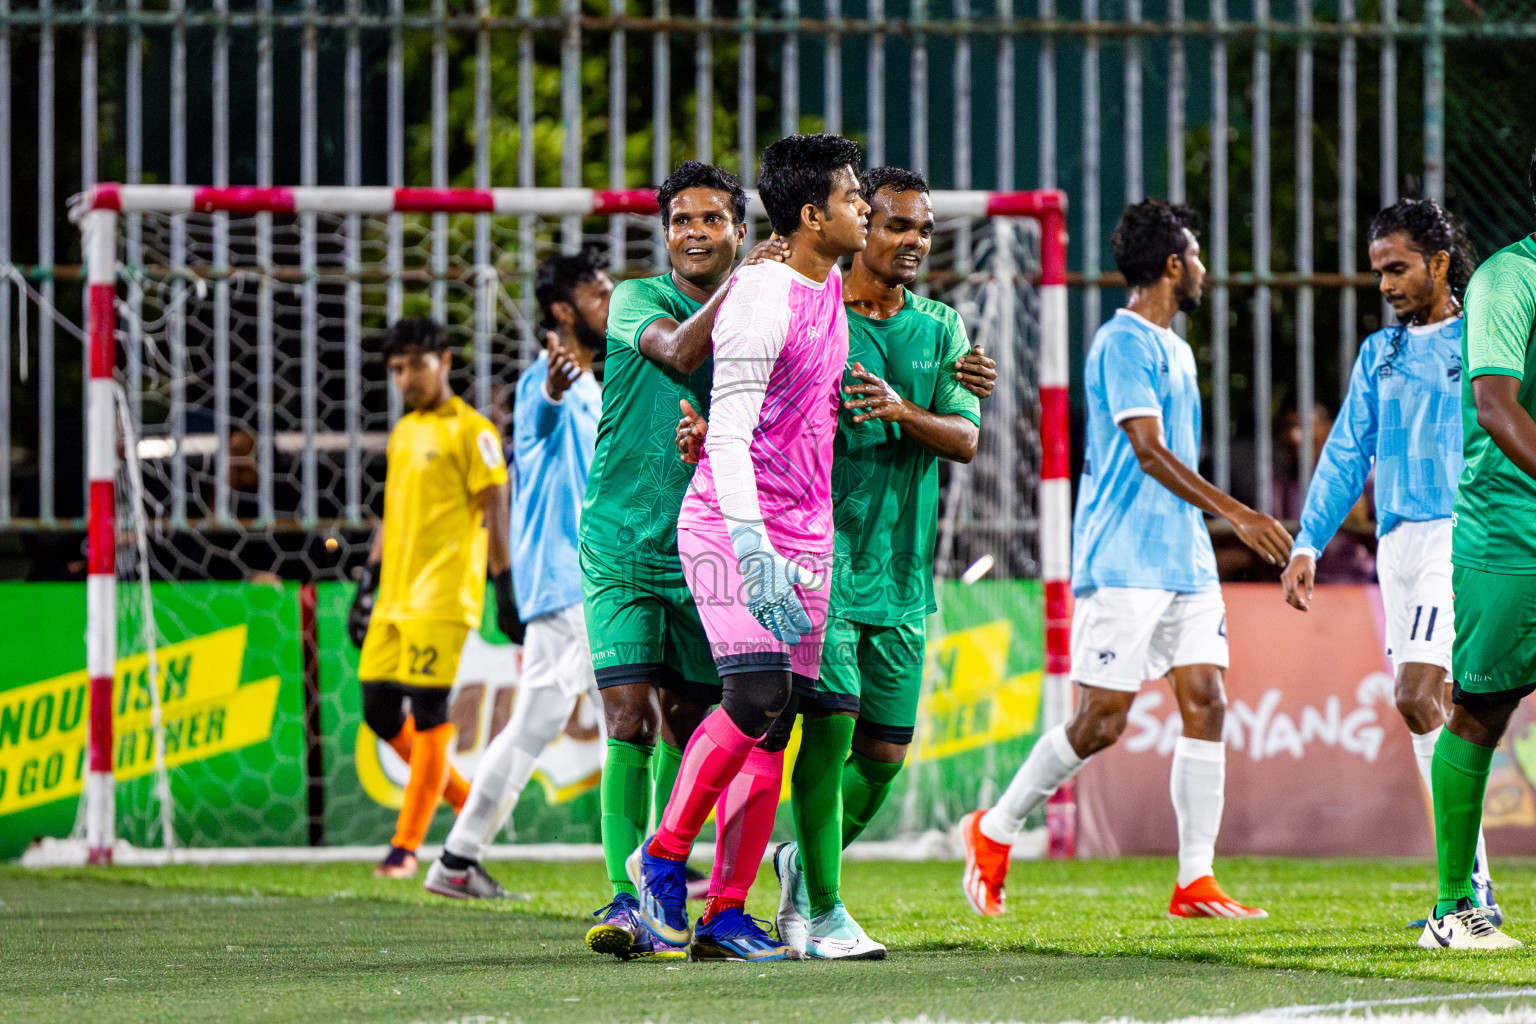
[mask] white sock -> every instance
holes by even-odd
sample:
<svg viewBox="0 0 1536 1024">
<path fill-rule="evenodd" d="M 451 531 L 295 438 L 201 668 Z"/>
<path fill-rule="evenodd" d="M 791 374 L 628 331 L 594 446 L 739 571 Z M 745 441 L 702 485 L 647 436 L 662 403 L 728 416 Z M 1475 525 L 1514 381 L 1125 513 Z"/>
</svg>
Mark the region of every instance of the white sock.
<svg viewBox="0 0 1536 1024">
<path fill-rule="evenodd" d="M 1423 734 L 1410 734 L 1417 766 L 1426 792 L 1432 794 L 1432 766 L 1435 747 L 1443 728 L 1443 725 Z"/>
<path fill-rule="evenodd" d="M 569 719 L 575 700 L 565 696 L 558 687 L 548 686 L 518 693 L 512 718 L 486 749 L 475 772 L 467 800 L 444 844 L 444 849 L 456 856 L 478 861 L 485 849 L 505 825 L 532 775 L 536 761 L 546 745 L 556 737 Z"/>
<path fill-rule="evenodd" d="M 1178 823 L 1179 843 L 1179 866 L 1177 885 L 1183 887 L 1204 876 L 1213 874 L 1214 848 L 1224 807 L 1224 788 L 1226 749 L 1223 742 L 1202 740 L 1181 736 L 1176 743 L 1170 782 L 1172 799 Z"/>
<path fill-rule="evenodd" d="M 1042 736 L 1018 770 L 1005 791 L 993 807 L 984 814 L 979 825 L 981 833 L 995 842 L 1010 846 L 1016 841 L 1028 814 L 1040 806 L 1065 782 L 1074 776 L 1087 761 L 1076 754 L 1067 738 L 1064 726 L 1058 725 Z"/>
<path fill-rule="evenodd" d="M 1432 782 L 1432 767 L 1435 746 L 1444 727 L 1440 726 L 1424 734 L 1410 734 L 1417 764 L 1426 792 L 1433 793 Z M 1490 876 L 1485 837 L 1482 827 L 1479 827 L 1474 874 L 1480 876 Z"/>
</svg>

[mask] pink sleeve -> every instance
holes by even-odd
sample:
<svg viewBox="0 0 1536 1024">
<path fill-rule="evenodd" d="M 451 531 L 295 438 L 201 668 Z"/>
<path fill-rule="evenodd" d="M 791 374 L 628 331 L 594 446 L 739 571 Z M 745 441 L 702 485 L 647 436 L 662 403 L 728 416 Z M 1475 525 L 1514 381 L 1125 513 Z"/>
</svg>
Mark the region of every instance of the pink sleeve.
<svg viewBox="0 0 1536 1024">
<path fill-rule="evenodd" d="M 758 424 L 770 376 L 786 341 L 789 328 L 791 277 L 775 263 L 764 263 L 740 269 L 717 314 L 713 331 L 714 359 L 709 428 L 704 447 L 710 460 L 717 500 L 728 526 L 745 522 L 759 523 L 762 519 L 750 450 L 753 433 Z"/>
</svg>

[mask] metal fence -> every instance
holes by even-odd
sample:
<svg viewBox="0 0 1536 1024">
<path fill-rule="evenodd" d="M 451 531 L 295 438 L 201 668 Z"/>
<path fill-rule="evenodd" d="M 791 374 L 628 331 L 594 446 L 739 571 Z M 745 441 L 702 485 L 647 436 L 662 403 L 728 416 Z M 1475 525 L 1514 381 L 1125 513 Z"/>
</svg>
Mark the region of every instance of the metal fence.
<svg viewBox="0 0 1536 1024">
<path fill-rule="evenodd" d="M 1270 428 L 1282 406 L 1337 402 L 1359 337 L 1381 321 L 1361 243 L 1363 222 L 1400 193 L 1443 197 L 1469 220 L 1484 253 L 1532 227 L 1518 175 L 1536 134 L 1529 97 L 1536 95 L 1536 5 L 1530 0 L 1035 0 L 735 0 L 658 1 L 642 6 L 614 0 L 82 0 L 77 4 L 0 0 L 0 342 L 0 527 L 77 527 L 81 510 L 82 309 L 77 238 L 63 219 L 67 196 L 99 179 L 172 183 L 646 186 L 685 156 L 721 161 L 751 182 L 760 147 L 784 132 L 819 128 L 860 137 L 870 166 L 891 161 L 925 172 L 938 188 L 1065 188 L 1071 196 L 1074 341 L 1081 346 L 1117 296 L 1106 240 L 1122 202 L 1149 193 L 1190 201 L 1205 214 L 1210 308 L 1189 323 L 1208 391 L 1208 472 L 1264 508 L 1273 507 L 1276 473 L 1309 474 L 1311 416 L 1291 467 Z M 447 261 L 446 218 L 428 243 Z"/>
</svg>

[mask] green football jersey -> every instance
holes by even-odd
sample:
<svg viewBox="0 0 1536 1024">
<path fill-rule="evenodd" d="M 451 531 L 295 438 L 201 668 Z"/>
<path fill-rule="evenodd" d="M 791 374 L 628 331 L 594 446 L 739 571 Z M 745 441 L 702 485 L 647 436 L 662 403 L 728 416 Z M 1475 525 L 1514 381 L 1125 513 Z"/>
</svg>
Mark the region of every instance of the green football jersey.
<svg viewBox="0 0 1536 1024">
<path fill-rule="evenodd" d="M 903 434 L 899 425 L 874 420 L 855 425 L 851 411 L 843 410 L 835 443 L 832 479 L 836 532 L 831 609 L 834 615 L 872 625 L 897 625 L 922 618 L 935 610 L 933 570 L 940 493 L 937 457 Z M 889 320 L 874 320 L 849 311 L 849 366 L 856 362 L 886 381 L 902 397 L 937 414 L 959 414 L 979 425 L 979 400 L 956 380 L 954 363 L 971 350 L 962 318 L 945 304 L 908 292 L 904 308 Z M 845 374 L 844 385 L 858 383 L 850 374 Z"/>
<path fill-rule="evenodd" d="M 1527 237 L 1491 256 L 1474 274 L 1466 292 L 1463 349 L 1462 411 L 1466 465 L 1459 482 L 1453 513 L 1453 563 L 1466 567 L 1500 574 L 1536 574 L 1536 482 L 1515 465 L 1478 423 L 1471 380 L 1487 374 L 1507 375 L 1519 380 L 1518 402 L 1536 419 L 1536 239 Z"/>
<path fill-rule="evenodd" d="M 607 328 L 608 348 L 605 363 L 602 410 L 580 523 L 580 542 L 593 552 L 666 568 L 678 565 L 676 538 L 678 512 L 694 468 L 679 459 L 675 439 L 681 400 L 686 398 L 701 415 L 707 415 L 713 367 L 709 360 L 687 377 L 650 360 L 640 351 L 639 337 L 653 321 L 667 316 L 681 323 L 702 306 L 678 290 L 670 274 L 621 282 L 612 293 Z"/>
</svg>

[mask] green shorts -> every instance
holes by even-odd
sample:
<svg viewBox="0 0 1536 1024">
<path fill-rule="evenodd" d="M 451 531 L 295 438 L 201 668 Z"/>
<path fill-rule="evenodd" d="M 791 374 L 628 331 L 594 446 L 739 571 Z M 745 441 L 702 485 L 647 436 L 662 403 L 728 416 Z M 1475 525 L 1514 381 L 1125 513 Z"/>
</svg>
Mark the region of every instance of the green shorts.
<svg viewBox="0 0 1536 1024">
<path fill-rule="evenodd" d="M 1536 575 L 1506 575 L 1455 565 L 1453 569 L 1455 632 L 1452 655 L 1453 698 L 1457 704 L 1471 705 L 1515 702 L 1536 690 Z"/>
<path fill-rule="evenodd" d="M 599 689 L 638 682 L 661 686 L 692 700 L 712 705 L 719 700 L 720 684 L 709 645 L 692 596 L 684 580 L 680 565 L 663 568 L 601 554 L 583 545 L 579 549 L 586 620 L 594 670 Z"/>
<path fill-rule="evenodd" d="M 899 744 L 910 743 L 914 734 L 921 691 L 926 645 L 925 621 L 921 620 L 892 626 L 869 625 L 834 615 L 829 615 L 817 694 L 801 705 L 828 711 L 849 711 L 858 713 L 856 729 L 874 739 Z"/>
</svg>

